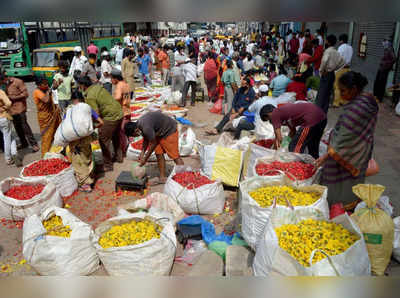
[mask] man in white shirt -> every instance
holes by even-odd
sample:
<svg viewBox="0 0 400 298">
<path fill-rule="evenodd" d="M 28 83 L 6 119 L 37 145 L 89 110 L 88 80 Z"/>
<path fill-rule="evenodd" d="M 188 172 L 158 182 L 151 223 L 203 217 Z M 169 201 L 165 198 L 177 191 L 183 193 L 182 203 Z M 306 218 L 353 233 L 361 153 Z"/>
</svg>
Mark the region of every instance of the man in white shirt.
<svg viewBox="0 0 400 298">
<path fill-rule="evenodd" d="M 82 56 L 82 50 L 80 46 L 76 46 L 74 49 L 75 56 L 74 56 L 70 66 L 69 75 L 71 76 L 75 76 L 81 72 L 82 72 L 83 66 L 87 59 L 85 58 L 87 57 Z"/>
<path fill-rule="evenodd" d="M 338 51 L 345 61 L 346 66 L 350 66 L 352 58 L 353 52 L 353 48 L 346 42 L 348 42 L 348 38 L 347 34 L 341 34 L 339 38 L 339 46 Z"/>
<path fill-rule="evenodd" d="M 124 43 L 128 45 L 129 47 L 132 43 L 131 38 L 129 33 L 128 32 L 124 38 Z"/>
<path fill-rule="evenodd" d="M 299 35 L 299 45 L 298 54 L 301 54 L 303 50 L 304 40 L 305 42 L 305 37 L 303 32 L 302 31 Z"/>
<path fill-rule="evenodd" d="M 110 63 L 111 58 L 110 57 L 109 53 L 106 51 L 105 50 L 102 54 L 103 60 L 101 64 L 101 76 L 100 81 L 103 85 L 104 88 L 111 93 L 112 93 L 112 88 L 111 75 L 112 67 Z"/>
<path fill-rule="evenodd" d="M 196 81 L 197 83 L 197 66 L 194 64 L 195 60 L 193 59 L 187 58 L 184 64 L 182 64 L 182 69 L 185 81 L 184 86 L 182 93 L 182 102 L 180 106 L 180 107 L 184 107 L 186 104 L 186 97 L 190 86 L 191 90 L 191 106 L 195 106 Z"/>
<path fill-rule="evenodd" d="M 323 39 L 321 32 L 321 31 L 319 28 L 316 32 L 316 37 L 319 41 L 319 45 L 323 45 L 324 42 Z"/>
<path fill-rule="evenodd" d="M 182 64 L 186 62 L 187 57 L 183 51 L 183 47 L 178 47 L 177 50 L 174 55 L 175 59 L 175 65 L 172 69 L 172 90 L 175 91 L 179 90 L 180 91 L 183 89 L 184 85 L 184 79 L 182 69 Z"/>
</svg>

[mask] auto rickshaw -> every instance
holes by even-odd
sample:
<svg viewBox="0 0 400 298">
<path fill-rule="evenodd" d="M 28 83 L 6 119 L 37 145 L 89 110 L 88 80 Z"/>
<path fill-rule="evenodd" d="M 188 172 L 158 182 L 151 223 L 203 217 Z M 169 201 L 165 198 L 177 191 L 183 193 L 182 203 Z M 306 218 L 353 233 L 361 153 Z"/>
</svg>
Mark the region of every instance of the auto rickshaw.
<svg viewBox="0 0 400 298">
<path fill-rule="evenodd" d="M 52 84 L 53 78 L 55 74 L 59 69 L 58 62 L 61 60 L 66 60 L 70 65 L 74 56 L 74 47 L 52 47 L 50 48 L 45 48 L 35 49 L 33 52 L 33 66 L 32 68 L 34 75 L 44 75 L 47 79 L 50 85 Z"/>
</svg>

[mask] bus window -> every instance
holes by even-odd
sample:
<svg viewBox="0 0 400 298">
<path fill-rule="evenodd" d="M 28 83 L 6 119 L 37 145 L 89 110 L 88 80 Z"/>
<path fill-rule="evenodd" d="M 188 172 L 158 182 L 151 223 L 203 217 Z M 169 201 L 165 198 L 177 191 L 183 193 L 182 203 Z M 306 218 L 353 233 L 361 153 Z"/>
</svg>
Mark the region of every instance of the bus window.
<svg viewBox="0 0 400 298">
<path fill-rule="evenodd" d="M 38 67 L 56 67 L 58 64 L 58 59 L 56 53 L 57 52 L 49 52 L 45 51 L 41 52 L 39 51 L 33 53 L 33 66 Z"/>
</svg>

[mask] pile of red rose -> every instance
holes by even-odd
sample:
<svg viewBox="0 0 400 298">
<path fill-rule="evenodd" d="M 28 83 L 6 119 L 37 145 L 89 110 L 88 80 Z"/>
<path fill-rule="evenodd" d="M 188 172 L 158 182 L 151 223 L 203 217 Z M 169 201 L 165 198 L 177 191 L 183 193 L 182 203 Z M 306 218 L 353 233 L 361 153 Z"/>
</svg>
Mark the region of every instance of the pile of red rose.
<svg viewBox="0 0 400 298">
<path fill-rule="evenodd" d="M 260 163 L 256 165 L 256 173 L 260 176 L 275 176 L 280 174 L 279 172 L 274 170 L 280 170 L 286 173 L 293 174 L 287 176 L 293 180 L 292 175 L 298 180 L 303 180 L 308 179 L 312 177 L 314 173 L 314 165 L 305 163 L 299 161 L 289 162 L 283 162 L 275 161 L 270 163 Z"/>
<path fill-rule="evenodd" d="M 138 150 L 142 150 L 143 144 L 143 139 L 141 139 L 135 142 L 132 142 L 131 145 L 132 148 Z"/>
<path fill-rule="evenodd" d="M 37 184 L 35 185 L 25 185 L 15 186 L 11 187 L 8 191 L 4 193 L 4 195 L 18 200 L 28 200 L 41 193 L 46 185 L 41 184 Z"/>
<path fill-rule="evenodd" d="M 271 149 L 275 142 L 275 139 L 264 139 L 262 140 L 254 141 L 254 145 L 255 144 L 259 146 L 261 146 L 268 149 Z"/>
<path fill-rule="evenodd" d="M 184 187 L 188 189 L 192 189 L 200 187 L 207 184 L 211 184 L 215 182 L 211 180 L 207 177 L 201 174 L 200 172 L 196 171 L 184 171 L 186 172 L 182 172 L 175 174 L 172 179 Z"/>
<path fill-rule="evenodd" d="M 54 175 L 59 173 L 70 166 L 70 163 L 60 158 L 51 158 L 49 159 L 45 159 L 37 161 L 31 164 L 24 169 L 23 174 L 25 176 L 41 176 Z"/>
</svg>

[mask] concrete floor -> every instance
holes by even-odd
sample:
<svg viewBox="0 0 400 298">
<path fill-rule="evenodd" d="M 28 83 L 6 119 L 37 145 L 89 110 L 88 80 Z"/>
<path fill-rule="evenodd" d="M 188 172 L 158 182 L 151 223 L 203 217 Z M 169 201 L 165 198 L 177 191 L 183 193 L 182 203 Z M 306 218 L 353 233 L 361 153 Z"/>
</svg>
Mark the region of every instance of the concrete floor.
<svg viewBox="0 0 400 298">
<path fill-rule="evenodd" d="M 374 156 L 380 167 L 380 173 L 367 179 L 369 183 L 379 183 L 386 187 L 385 195 L 389 196 L 394 207 L 396 216 L 400 214 L 400 188 L 398 184 L 398 178 L 400 174 L 400 160 L 397 156 L 400 148 L 400 130 L 399 126 L 400 120 L 388 106 L 382 104 L 375 136 L 375 145 Z M 126 159 L 123 164 L 115 164 L 113 172 L 99 178 L 94 192 L 90 194 L 77 193 L 69 198 L 64 199 L 65 203 L 71 206 L 69 210 L 86 222 L 96 227 L 99 223 L 112 216 L 116 215 L 118 205 L 137 199 L 141 195 L 131 192 L 125 192 L 115 193 L 114 188 L 116 178 L 122 170 L 129 170 L 130 162 Z M 0 276 L 36 275 L 35 271 L 27 264 L 18 264 L 22 258 L 22 222 L 13 222 L 0 219 Z M 211 105 L 207 103 L 198 103 L 195 108 L 189 107 L 187 118 L 197 124 L 206 123 L 206 127 L 194 128 L 198 140 L 207 143 L 214 141 L 218 138 L 204 135 L 205 129 L 210 128 L 218 122 L 222 116 L 207 112 Z M 226 226 L 232 224 L 237 208 L 236 191 L 226 191 L 227 200 L 231 210 L 216 217 L 212 216 L 206 216 L 207 220 L 212 220 L 216 226 L 217 233 L 221 232 Z M 22 168 L 10 167 L 5 164 L 3 154 L 0 155 L 0 180 L 9 177 L 18 177 Z M 40 138 L 35 106 L 30 97 L 28 105 L 28 120 L 38 140 Z M 40 158 L 40 153 L 31 153 L 29 149 L 25 149 L 20 153 L 25 157 L 23 161 L 25 165 Z M 190 269 L 187 265 L 176 263 L 173 268 L 172 275 L 186 275 Z M 329 127 L 333 126 L 340 112 L 340 109 L 331 109 L 329 113 Z M 184 163 L 195 167 L 200 167 L 200 161 L 198 156 L 184 158 Z M 157 167 L 155 163 L 151 163 L 145 168 L 150 175 L 157 175 Z M 149 192 L 162 192 L 163 186 L 157 186 L 145 190 Z M 398 264 L 393 263 L 389 272 L 398 272 Z M 34 83 L 27 83 L 31 95 L 34 87 Z M 101 269 L 94 275 L 106 275 L 105 270 Z M 178 246 L 177 255 L 181 255 L 183 251 L 181 246 Z M 169 162 L 169 171 L 174 164 Z"/>
</svg>

